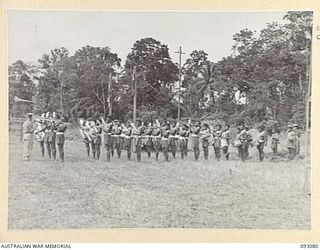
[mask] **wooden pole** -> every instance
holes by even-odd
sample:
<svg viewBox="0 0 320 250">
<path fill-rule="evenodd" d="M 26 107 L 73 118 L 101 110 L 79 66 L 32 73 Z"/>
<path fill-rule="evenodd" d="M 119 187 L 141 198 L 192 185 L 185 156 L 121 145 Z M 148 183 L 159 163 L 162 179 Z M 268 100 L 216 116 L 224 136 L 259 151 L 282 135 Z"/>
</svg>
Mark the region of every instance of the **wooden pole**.
<svg viewBox="0 0 320 250">
<path fill-rule="evenodd" d="M 59 71 L 58 74 L 59 74 L 60 86 L 60 110 L 62 114 L 63 112 L 63 84 L 61 75 L 61 71 Z"/>
<path fill-rule="evenodd" d="M 174 52 L 179 54 L 179 82 L 178 99 L 178 122 L 180 122 L 181 110 L 181 103 L 180 105 L 181 99 L 181 73 L 182 75 L 181 68 L 181 55 L 186 53 L 182 52 L 182 48 L 180 45 L 179 50 L 180 51 Z"/>
<path fill-rule="evenodd" d="M 112 102 L 111 98 L 112 92 L 112 74 L 110 71 L 109 76 L 109 80 L 108 84 L 109 82 L 108 91 L 108 102 L 109 112 L 109 116 L 112 116 Z"/>
</svg>

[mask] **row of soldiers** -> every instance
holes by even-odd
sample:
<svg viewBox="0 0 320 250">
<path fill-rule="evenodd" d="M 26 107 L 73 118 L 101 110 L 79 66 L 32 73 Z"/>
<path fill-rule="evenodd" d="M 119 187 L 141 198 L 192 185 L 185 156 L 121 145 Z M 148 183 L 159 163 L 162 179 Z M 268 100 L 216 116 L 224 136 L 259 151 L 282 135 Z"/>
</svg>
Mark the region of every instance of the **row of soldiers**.
<svg viewBox="0 0 320 250">
<path fill-rule="evenodd" d="M 49 159 L 50 158 L 56 159 L 57 151 L 57 146 L 61 161 L 64 161 L 64 155 L 65 133 L 67 127 L 70 123 L 66 123 L 66 117 L 60 114 L 56 114 L 55 112 L 49 112 L 42 114 L 40 118 L 34 119 L 33 113 L 27 113 L 27 120 L 23 123 L 22 128 L 22 137 L 24 142 L 23 159 L 26 161 L 30 161 L 33 144 L 34 135 L 39 143 L 42 157 L 44 157 L 46 147 Z"/>
<path fill-rule="evenodd" d="M 252 137 L 247 126 L 243 125 L 238 126 L 236 138 L 231 143 L 230 125 L 223 125 L 218 124 L 211 128 L 207 123 L 201 124 L 200 120 L 192 124 L 189 119 L 188 123 L 180 124 L 173 120 L 170 122 L 165 121 L 161 124 L 158 120 L 152 121 L 145 125 L 140 119 L 135 123 L 128 121 L 125 124 L 118 120 L 111 121 L 109 118 L 105 121 L 102 117 L 95 120 L 86 120 L 82 117 L 79 122 L 80 133 L 81 133 L 88 157 L 91 151 L 94 158 L 100 159 L 101 149 L 102 144 L 106 150 L 107 161 L 111 161 L 111 157 L 116 153 L 120 159 L 122 150 L 127 151 L 127 159 L 131 159 L 132 152 L 136 152 L 137 160 L 141 162 L 141 153 L 144 148 L 146 150 L 148 157 L 151 157 L 151 152 L 154 151 L 156 160 L 160 159 L 158 154 L 162 151 L 166 161 L 169 161 L 169 152 L 171 152 L 173 158 L 176 158 L 177 151 L 180 150 L 181 158 L 184 159 L 188 153 L 189 143 L 194 153 L 195 162 L 199 160 L 201 144 L 203 151 L 204 159 L 207 160 L 209 155 L 209 148 L 211 144 L 214 150 L 215 158 L 219 161 L 222 156 L 229 161 L 229 148 L 231 144 L 238 149 L 239 158 L 244 162 L 249 156 L 249 147 L 256 146 L 259 153 L 259 160 L 264 161 L 264 148 L 267 143 L 268 135 L 264 125 L 258 127 L 259 132 L 257 140 L 253 141 Z M 300 135 L 297 134 L 293 129 L 299 127 L 295 124 L 293 127 L 289 126 L 288 141 L 288 145 L 294 145 L 294 149 L 289 149 L 289 154 L 296 155 L 298 150 L 296 150 Z M 271 134 L 271 147 L 275 155 L 278 152 L 279 136 L 279 131 L 274 128 Z M 294 137 L 293 142 L 291 142 L 290 136 Z"/>
<path fill-rule="evenodd" d="M 174 121 L 161 124 L 158 120 L 150 122 L 146 127 L 140 119 L 135 124 L 129 121 L 125 124 L 118 120 L 112 121 L 108 118 L 105 122 L 103 118 L 92 121 L 86 121 L 80 118 L 80 131 L 89 157 L 91 147 L 93 157 L 100 158 L 100 148 L 102 143 L 107 151 L 107 161 L 111 161 L 110 160 L 115 151 L 120 159 L 122 149 L 126 150 L 129 161 L 134 150 L 137 155 L 137 160 L 141 162 L 141 153 L 143 148 L 145 148 L 149 157 L 151 157 L 151 152 L 155 150 L 156 160 L 158 160 L 160 151 L 162 151 L 166 161 L 169 161 L 169 152 L 172 153 L 173 158 L 175 158 L 179 146 L 182 160 L 188 155 L 188 144 L 191 136 L 195 160 L 198 160 L 200 155 L 200 140 L 202 143 L 205 159 L 208 159 L 209 149 L 209 141 L 212 134 L 208 124 L 203 124 L 201 128 L 201 122 L 197 122 L 193 127 L 190 122 L 181 126 Z M 217 138 L 221 136 L 227 147 L 230 143 L 230 136 L 229 125 L 223 131 L 221 126 L 217 124 L 215 133 Z M 220 160 L 220 153 L 216 150 L 216 157 Z M 226 153 L 227 159 L 230 155 Z"/>
<path fill-rule="evenodd" d="M 169 161 L 169 151 L 174 159 L 179 149 L 182 160 L 187 156 L 190 143 L 194 154 L 194 159 L 198 162 L 200 155 L 200 148 L 202 145 L 204 160 L 208 160 L 210 144 L 214 148 L 215 159 L 220 160 L 222 156 L 229 161 L 229 148 L 231 144 L 238 149 L 238 156 L 244 162 L 249 156 L 249 147 L 256 146 L 259 153 L 259 160 L 263 162 L 264 156 L 264 147 L 267 145 L 268 137 L 271 136 L 271 147 L 274 154 L 278 153 L 279 135 L 279 131 L 275 128 L 268 134 L 264 125 L 258 127 L 259 133 L 257 138 L 254 142 L 248 126 L 243 125 L 237 126 L 237 133 L 233 141 L 230 132 L 230 126 L 226 124 L 223 126 L 219 124 L 212 127 L 205 123 L 198 121 L 192 124 L 190 119 L 187 123 L 181 124 L 173 120 L 171 122 L 165 121 L 161 124 L 158 120 L 151 122 L 146 125 L 140 120 L 135 123 L 128 121 L 125 124 L 118 120 L 111 121 L 108 117 L 105 122 L 103 117 L 93 120 L 87 120 L 80 117 L 79 126 L 88 157 L 92 151 L 93 158 L 99 159 L 101 154 L 101 146 L 103 145 L 106 151 L 107 161 L 111 161 L 111 157 L 116 153 L 120 159 L 122 150 L 126 151 L 127 157 L 130 161 L 133 152 L 135 152 L 137 160 L 141 161 L 142 150 L 146 151 L 149 158 L 154 150 L 157 161 L 159 158 L 159 153 L 162 152 L 166 161 Z M 65 132 L 69 124 L 63 115 L 47 112 L 37 119 L 33 119 L 33 114 L 29 113 L 28 118 L 23 125 L 24 152 L 23 156 L 24 160 L 30 160 L 34 134 L 39 143 L 43 158 L 46 150 L 49 158 L 56 159 L 57 152 L 56 148 L 58 148 L 60 159 L 64 162 L 64 154 Z M 288 125 L 287 142 L 288 151 L 292 159 L 300 152 L 300 135 L 298 124 Z"/>
</svg>

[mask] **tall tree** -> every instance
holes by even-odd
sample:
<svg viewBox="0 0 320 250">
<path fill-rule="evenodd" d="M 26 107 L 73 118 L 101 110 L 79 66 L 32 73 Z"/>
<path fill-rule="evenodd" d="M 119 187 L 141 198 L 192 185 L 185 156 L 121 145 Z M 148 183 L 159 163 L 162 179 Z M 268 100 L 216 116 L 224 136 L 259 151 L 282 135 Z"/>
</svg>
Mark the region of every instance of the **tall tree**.
<svg viewBox="0 0 320 250">
<path fill-rule="evenodd" d="M 102 112 L 105 116 L 109 113 L 108 110 L 111 104 L 112 100 L 120 89 L 119 84 L 115 81 L 115 77 L 120 66 L 121 61 L 117 54 L 111 52 L 108 47 L 96 47 L 86 46 L 76 52 L 72 59 L 76 66 L 75 72 L 78 77 L 79 81 L 77 85 L 78 93 L 78 97 L 87 100 L 86 104 L 90 104 L 95 111 Z"/>
<path fill-rule="evenodd" d="M 39 65 L 44 71 L 43 75 L 38 78 L 39 82 L 37 86 L 37 93 L 35 98 L 36 100 L 35 111 L 39 113 L 43 112 L 52 111 L 56 111 L 60 110 L 60 97 L 62 96 L 64 100 L 71 100 L 67 98 L 68 92 L 64 90 L 63 82 L 62 73 L 67 71 L 66 69 L 68 64 L 70 64 L 69 52 L 66 48 L 62 47 L 51 50 L 49 54 L 44 54 L 41 59 L 38 60 Z M 64 106 L 68 107 L 67 105 Z"/>
<path fill-rule="evenodd" d="M 182 84 L 183 90 L 183 107 L 186 112 L 183 113 L 188 116 L 199 116 L 200 107 L 204 105 L 203 101 L 205 92 L 209 85 L 213 80 L 213 68 L 211 62 L 208 61 L 208 55 L 205 51 L 201 50 L 194 50 L 186 61 L 182 68 L 183 78 Z"/>
<path fill-rule="evenodd" d="M 161 89 L 166 88 L 172 90 L 176 81 L 178 80 L 178 69 L 177 65 L 173 63 L 170 57 L 168 46 L 160 43 L 160 42 L 152 38 L 146 38 L 136 41 L 127 57 L 125 65 L 125 73 L 132 76 L 133 67 L 136 67 L 138 86 L 137 94 L 138 96 L 138 103 L 139 109 L 156 109 L 160 108 L 163 110 L 166 108 L 171 109 L 174 102 L 173 95 L 169 95 L 167 91 L 161 91 Z"/>
<path fill-rule="evenodd" d="M 12 114 L 15 102 L 14 99 L 16 97 L 32 101 L 34 97 L 36 89 L 34 78 L 37 72 L 37 69 L 27 64 L 21 60 L 19 60 L 9 66 L 8 72 L 9 76 L 9 112 Z"/>
</svg>

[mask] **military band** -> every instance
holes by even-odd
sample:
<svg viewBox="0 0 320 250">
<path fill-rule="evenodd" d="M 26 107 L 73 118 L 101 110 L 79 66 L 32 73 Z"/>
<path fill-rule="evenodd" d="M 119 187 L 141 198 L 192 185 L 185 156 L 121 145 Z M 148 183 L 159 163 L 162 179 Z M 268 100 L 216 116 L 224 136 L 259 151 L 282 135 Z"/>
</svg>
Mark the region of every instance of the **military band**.
<svg viewBox="0 0 320 250">
<path fill-rule="evenodd" d="M 194 160 L 198 161 L 200 157 L 200 148 L 202 145 L 203 159 L 208 160 L 211 145 L 213 148 L 214 156 L 217 161 L 230 159 L 230 145 L 233 145 L 238 151 L 238 156 L 241 161 L 246 161 L 249 157 L 249 148 L 255 146 L 259 156 L 258 160 L 263 161 L 265 157 L 264 149 L 267 145 L 269 135 L 271 138 L 270 148 L 275 156 L 278 152 L 278 146 L 280 142 L 280 128 L 274 127 L 268 133 L 264 125 L 257 126 L 258 134 L 257 139 L 253 140 L 249 127 L 243 124 L 237 127 L 237 132 L 232 143 L 232 138 L 229 124 L 222 125 L 218 123 L 214 126 L 198 121 L 192 123 L 190 119 L 184 123 L 180 123 L 173 120 L 160 123 L 158 119 L 152 121 L 144 122 L 138 119 L 135 124 L 130 121 L 124 123 L 119 120 L 112 120 L 109 116 L 105 121 L 102 115 L 99 119 L 86 119 L 80 116 L 79 123 L 79 130 L 84 144 L 87 156 L 99 160 L 101 153 L 101 145 L 105 149 L 106 157 L 108 163 L 114 157 L 113 150 L 118 158 L 122 157 L 122 151 L 126 150 L 126 159 L 131 160 L 134 152 L 138 162 L 142 161 L 142 151 L 145 150 L 149 159 L 154 152 L 155 160 L 159 161 L 159 155 L 162 151 L 164 160 L 169 162 L 170 158 L 175 159 L 178 151 L 180 151 L 180 158 L 185 159 L 188 152 L 188 141 L 192 141 L 192 148 L 194 155 Z M 33 113 L 27 113 L 27 118 L 22 127 L 24 146 L 23 160 L 30 160 L 33 143 L 33 134 L 39 143 L 41 155 L 44 158 L 46 150 L 48 158 L 55 160 L 58 151 L 60 159 L 63 162 L 65 158 L 64 146 L 65 142 L 65 133 L 69 124 L 65 116 L 48 112 L 50 113 L 43 114 L 39 119 L 33 119 Z M 300 141 L 301 133 L 297 124 L 287 126 L 287 145 L 289 157 L 291 159 L 300 154 Z"/>
</svg>

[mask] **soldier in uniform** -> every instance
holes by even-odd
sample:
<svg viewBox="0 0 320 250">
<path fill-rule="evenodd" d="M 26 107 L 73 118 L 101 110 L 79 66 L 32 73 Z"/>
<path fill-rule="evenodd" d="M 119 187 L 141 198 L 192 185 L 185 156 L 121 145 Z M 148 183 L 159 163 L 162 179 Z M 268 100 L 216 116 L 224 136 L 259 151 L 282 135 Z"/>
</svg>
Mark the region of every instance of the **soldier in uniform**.
<svg viewBox="0 0 320 250">
<path fill-rule="evenodd" d="M 89 141 L 91 146 L 91 150 L 92 152 L 93 158 L 96 158 L 96 150 L 94 140 L 97 135 L 97 131 L 95 126 L 95 122 L 92 120 L 88 121 L 87 121 L 86 125 L 87 125 L 88 138 L 90 138 Z"/>
<path fill-rule="evenodd" d="M 287 143 L 287 147 L 289 151 L 289 156 L 292 160 L 296 155 L 296 134 L 293 130 L 293 126 L 291 125 L 288 126 Z"/>
<path fill-rule="evenodd" d="M 94 158 L 99 159 L 100 159 L 101 149 L 101 143 L 102 141 L 101 136 L 103 124 L 99 119 L 95 121 L 91 121 L 91 123 L 90 134 L 92 139 L 91 143 L 93 155 Z"/>
<path fill-rule="evenodd" d="M 252 136 L 249 131 L 249 127 L 247 126 L 245 126 L 245 129 L 247 133 L 246 136 L 247 134 L 247 139 L 245 145 L 246 145 L 244 150 L 245 150 L 246 159 L 250 158 L 249 157 L 249 147 L 251 144 L 251 148 L 253 146 L 252 141 Z M 265 141 L 267 141 L 267 135 L 265 135 Z"/>
<path fill-rule="evenodd" d="M 221 135 L 221 148 L 222 152 L 226 159 L 227 160 L 229 160 L 229 147 L 231 138 L 230 133 L 230 125 L 226 124 Z"/>
<path fill-rule="evenodd" d="M 146 149 L 148 156 L 149 159 L 151 157 L 151 153 L 153 144 L 152 137 L 151 138 L 153 130 L 152 128 L 152 124 L 150 123 L 149 123 L 145 131 L 146 141 Z"/>
<path fill-rule="evenodd" d="M 114 145 L 114 147 L 116 150 L 118 158 L 122 157 L 121 156 L 122 144 L 121 133 L 122 135 L 122 127 L 120 121 L 116 120 L 114 122 L 113 131 L 113 135 L 114 141 L 113 139 Z"/>
<path fill-rule="evenodd" d="M 88 158 L 90 155 L 90 142 L 91 138 L 89 134 L 88 121 L 84 121 L 86 120 L 82 117 L 80 117 L 79 122 L 79 128 L 80 134 L 81 134 L 83 138 L 83 142 L 84 142 Z"/>
<path fill-rule="evenodd" d="M 56 123 L 56 141 L 58 148 L 60 158 L 63 163 L 64 161 L 64 150 L 65 136 L 64 134 L 67 128 L 67 126 L 64 122 L 66 121 L 66 118 L 64 118 L 61 120 L 60 121 L 60 116 L 56 115 L 57 120 L 58 119 Z"/>
<path fill-rule="evenodd" d="M 33 135 L 35 128 L 35 124 L 33 120 L 33 114 L 31 113 L 27 113 L 27 120 L 23 123 L 22 127 L 23 139 L 24 143 L 23 156 L 23 160 L 28 161 L 32 160 L 31 159 L 31 154 L 33 146 Z"/>
<path fill-rule="evenodd" d="M 37 141 L 38 141 L 40 146 L 41 152 L 42 157 L 44 157 L 45 151 L 44 143 L 44 139 L 45 133 L 44 134 L 45 126 L 45 121 L 42 119 L 40 119 L 36 124 L 36 128 L 34 132 L 36 136 Z"/>
<path fill-rule="evenodd" d="M 257 147 L 259 154 L 259 160 L 262 161 L 263 161 L 264 157 L 264 148 L 266 141 L 267 134 L 266 133 L 265 128 L 262 124 L 258 129 L 259 129 L 259 133 L 257 141 Z"/>
<path fill-rule="evenodd" d="M 153 142 L 154 150 L 155 148 L 156 160 L 158 161 L 159 154 L 161 146 L 161 130 L 160 125 L 158 121 L 156 121 L 156 123 L 154 125 L 154 129 L 152 130 Z"/>
<path fill-rule="evenodd" d="M 142 121 L 137 119 L 136 126 L 135 128 L 134 126 L 133 135 L 135 135 L 135 145 L 137 157 L 138 162 L 142 161 L 141 160 L 142 146 L 142 142 L 143 130 Z"/>
<path fill-rule="evenodd" d="M 200 154 L 200 140 L 201 122 L 199 121 L 197 121 L 194 128 L 192 130 L 192 139 L 193 149 L 194 153 L 195 161 L 198 161 Z"/>
<path fill-rule="evenodd" d="M 240 150 L 240 158 L 243 162 L 244 161 L 247 159 L 246 154 L 246 148 L 248 147 L 247 136 L 247 131 L 243 125 L 241 128 L 241 131 L 239 137 L 241 143 Z"/>
<path fill-rule="evenodd" d="M 271 140 L 271 147 L 273 154 L 277 154 L 278 152 L 278 145 L 280 142 L 279 137 L 279 133 L 278 129 L 274 128 L 272 129 Z"/>
<path fill-rule="evenodd" d="M 202 127 L 203 127 L 201 131 L 200 132 L 200 136 L 202 143 L 204 155 L 205 160 L 208 160 L 209 152 L 209 140 L 211 136 L 209 125 L 206 123 L 204 123 Z"/>
<path fill-rule="evenodd" d="M 221 153 L 221 137 L 222 133 L 221 126 L 219 123 L 217 126 L 216 124 L 213 134 L 213 144 L 215 154 L 215 158 L 219 161 L 220 161 Z"/>
<path fill-rule="evenodd" d="M 165 158 L 166 161 L 169 162 L 169 137 L 171 132 L 170 128 L 170 124 L 169 123 L 165 123 L 164 128 L 162 135 L 161 143 L 161 147 L 163 151 Z"/>
<path fill-rule="evenodd" d="M 179 138 L 180 149 L 181 155 L 181 159 L 184 159 L 187 155 L 187 139 L 189 136 L 190 131 L 189 130 L 189 126 L 186 124 L 184 124 L 181 128 L 179 132 L 180 137 Z"/>
<path fill-rule="evenodd" d="M 299 128 L 298 124 L 293 124 L 293 131 L 294 131 L 296 136 L 295 143 L 296 144 L 295 147 L 296 151 L 295 154 L 298 155 L 300 154 L 300 146 L 301 148 L 300 144 L 301 145 L 300 141 L 301 133 L 299 130 Z"/>
<path fill-rule="evenodd" d="M 111 118 L 107 118 L 106 123 L 104 123 L 102 127 L 103 139 L 104 146 L 106 150 L 106 154 L 107 160 L 109 163 L 111 159 L 111 154 L 113 142 L 112 134 L 113 128 L 113 124 L 110 119 Z"/>
<path fill-rule="evenodd" d="M 173 120 L 171 124 L 169 140 L 169 146 L 172 153 L 174 159 L 175 159 L 177 148 L 177 141 L 176 136 L 178 128 L 178 124 Z"/>
<path fill-rule="evenodd" d="M 52 119 L 52 121 L 47 121 L 46 123 L 46 127 L 44 131 L 45 133 L 44 141 L 46 144 L 48 155 L 50 159 L 53 156 L 54 161 L 56 158 L 56 130 L 55 123 Z"/>
<path fill-rule="evenodd" d="M 242 126 L 242 129 L 240 133 L 239 137 L 241 144 L 240 157 L 242 161 L 244 161 L 248 159 L 249 153 L 249 146 L 252 140 L 252 138 L 249 132 L 249 128 L 246 126 Z"/>
<path fill-rule="evenodd" d="M 130 121 L 127 121 L 126 128 L 123 124 L 124 130 L 123 128 L 124 138 L 124 147 L 127 152 L 127 157 L 129 161 L 131 159 L 132 147 L 132 126 Z"/>
<path fill-rule="evenodd" d="M 242 158 L 242 143 L 241 138 L 240 140 L 242 130 L 242 126 L 238 126 L 237 128 L 237 132 L 235 140 L 233 143 L 233 146 L 237 148 L 238 152 L 238 156 L 241 160 Z"/>
</svg>

